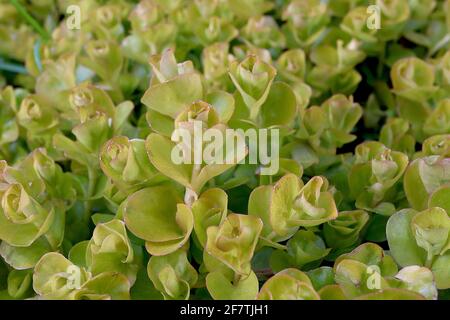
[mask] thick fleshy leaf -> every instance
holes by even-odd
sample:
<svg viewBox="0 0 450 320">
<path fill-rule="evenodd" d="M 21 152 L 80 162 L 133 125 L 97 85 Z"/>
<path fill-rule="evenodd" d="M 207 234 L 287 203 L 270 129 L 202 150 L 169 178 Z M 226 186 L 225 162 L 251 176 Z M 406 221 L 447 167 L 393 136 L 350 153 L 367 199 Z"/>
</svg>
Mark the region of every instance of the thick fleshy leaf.
<svg viewBox="0 0 450 320">
<path fill-rule="evenodd" d="M 435 87 L 433 87 L 434 79 L 435 77 L 433 67 L 420 59 L 414 57 L 412 58 L 407 58 L 401 59 L 394 64 L 391 70 L 391 78 L 393 83 L 394 91 L 396 94 L 409 99 L 414 100 L 424 101 L 435 91 Z"/>
<path fill-rule="evenodd" d="M 251 271 L 250 262 L 253 256 L 255 248 L 261 232 L 263 224 L 259 218 L 247 215 L 229 214 L 219 226 L 210 226 L 207 230 L 207 240 L 205 250 L 210 254 L 231 268 L 237 273 L 244 276 L 248 276 Z"/>
<path fill-rule="evenodd" d="M 175 164 L 172 160 L 172 151 L 175 147 L 177 145 L 167 138 L 157 134 L 150 134 L 146 140 L 146 148 L 150 159 L 152 163 L 159 171 L 181 184 L 192 188 L 191 183 L 191 178 L 193 166 L 192 164 Z"/>
<path fill-rule="evenodd" d="M 436 257 L 436 259 L 433 263 L 431 269 L 435 278 L 436 285 L 438 289 L 446 289 L 450 288 L 450 271 L 448 267 L 450 263 L 450 254 L 447 250 L 447 253 L 443 255 Z"/>
<path fill-rule="evenodd" d="M 294 202 L 294 214 L 291 221 L 300 226 L 310 227 L 318 225 L 330 220 L 337 219 L 338 213 L 333 196 L 328 189 L 328 181 L 323 177 L 316 176 L 309 180 L 300 191 Z"/>
<path fill-rule="evenodd" d="M 78 289 L 90 278 L 90 274 L 83 269 L 76 266 L 59 253 L 52 252 L 43 255 L 35 267 L 33 275 L 33 287 L 35 291 L 45 299 L 73 299 Z"/>
<path fill-rule="evenodd" d="M 303 184 L 299 178 L 292 174 L 287 174 L 278 181 L 273 187 L 273 191 L 270 204 L 270 215 L 269 217 L 271 226 L 277 235 L 284 238 L 288 238 L 297 231 L 298 225 L 291 221 L 294 211 L 294 201 L 298 195 L 303 185 Z"/>
<path fill-rule="evenodd" d="M 420 158 L 412 161 L 405 173 L 404 180 L 404 189 L 409 202 L 414 209 L 419 210 L 423 210 L 427 208 L 429 195 L 442 185 L 449 183 L 450 179 L 450 158 L 441 158 L 438 156 L 427 156 L 429 157 Z"/>
<path fill-rule="evenodd" d="M 327 286 L 333 285 L 335 283 L 334 278 L 334 273 L 332 268 L 324 266 L 319 268 L 308 271 L 307 274 L 311 281 L 313 285 L 314 289 L 318 291 Z"/>
<path fill-rule="evenodd" d="M 126 137 L 122 136 L 116 136 L 104 144 L 100 153 L 100 166 L 105 174 L 115 182 L 119 187 L 125 188 L 127 186 L 131 186 L 145 183 L 152 179 L 155 181 L 156 171 L 151 164 L 145 149 L 145 140 L 135 139 L 130 140 Z"/>
<path fill-rule="evenodd" d="M 237 282 L 231 281 L 223 274 L 219 271 L 215 271 L 208 274 L 206 278 L 206 285 L 210 294 L 214 299 L 219 300 L 254 300 L 258 293 L 259 289 L 259 285 L 257 277 L 253 271 L 247 277 L 239 279 Z"/>
<path fill-rule="evenodd" d="M 361 232 L 369 220 L 369 214 L 362 210 L 357 210 L 353 211 L 344 211 L 339 213 L 337 218 L 324 224 L 323 232 L 327 245 L 333 248 L 344 248 L 349 247 L 357 242 L 361 237 Z"/>
<path fill-rule="evenodd" d="M 29 246 L 38 238 L 49 230 L 54 218 L 54 209 L 44 207 L 31 197 L 21 185 L 17 184 L 12 184 L 2 194 L 0 213 L 0 238 L 10 244 L 16 246 Z"/>
<path fill-rule="evenodd" d="M 8 281 L 8 294 L 12 297 L 16 299 L 22 299 L 26 297 L 30 294 L 31 289 L 32 277 L 32 273 L 30 269 L 26 270 L 13 270 L 9 273 L 7 283 Z"/>
<path fill-rule="evenodd" d="M 421 295 L 412 291 L 406 290 L 404 289 L 388 288 L 381 291 L 364 295 L 359 296 L 354 299 L 359 300 L 425 300 L 425 298 Z"/>
<path fill-rule="evenodd" d="M 320 297 L 313 287 L 307 275 L 296 269 L 287 269 L 278 273 L 265 282 L 260 291 L 257 299 L 262 300 L 320 300 Z"/>
<path fill-rule="evenodd" d="M 390 150 L 379 142 L 369 141 L 361 144 L 356 147 L 355 154 L 356 159 L 348 177 L 348 181 L 352 197 L 356 198 L 356 205 L 358 208 L 377 212 L 386 215 L 390 215 L 394 213 L 391 209 L 386 212 L 375 209 L 378 205 L 382 204 L 387 195 L 401 178 L 408 164 L 408 157 L 404 154 L 400 152 Z"/>
<path fill-rule="evenodd" d="M 193 286 L 197 281 L 198 277 L 197 272 L 188 261 L 186 250 L 181 249 L 164 256 L 154 256 L 150 258 L 147 268 L 147 272 L 155 287 L 158 290 L 164 295 L 165 299 L 187 299 L 189 296 L 189 288 Z"/>
<path fill-rule="evenodd" d="M 18 270 L 28 269 L 34 267 L 41 257 L 46 253 L 47 253 L 53 250 L 47 240 L 43 236 L 34 242 L 30 246 L 22 247 L 18 247 L 12 246 L 8 244 L 4 241 L 1 242 L 0 247 L 0 254 L 4 260 L 6 262 L 14 268 Z"/>
<path fill-rule="evenodd" d="M 323 259 L 330 252 L 330 248 L 327 249 L 324 241 L 319 236 L 315 235 L 312 231 L 306 230 L 299 230 L 288 240 L 287 245 L 287 252 L 291 260 L 295 266 L 300 267 L 313 262 Z"/>
<path fill-rule="evenodd" d="M 344 293 L 339 285 L 327 285 L 319 290 L 318 292 L 320 296 L 321 300 L 346 300 L 346 297 Z"/>
<path fill-rule="evenodd" d="M 273 81 L 276 74 L 276 69 L 272 66 L 263 61 L 258 57 L 254 55 L 250 55 L 240 63 L 235 61 L 230 64 L 229 74 L 234 85 L 238 90 L 250 113 L 250 120 L 255 121 L 260 111 L 262 105 L 267 98 Z"/>
<path fill-rule="evenodd" d="M 400 266 L 417 265 L 421 265 L 424 263 L 426 256 L 426 252 L 417 245 L 411 226 L 411 222 L 413 218 L 417 213 L 415 210 L 409 209 L 404 209 L 395 214 L 389 219 L 386 230 L 387 238 L 392 256 Z"/>
<path fill-rule="evenodd" d="M 409 266 L 400 270 L 395 277 L 403 282 L 402 288 L 410 290 L 418 293 L 428 299 L 435 300 L 437 299 L 438 293 L 434 281 L 434 277 L 432 272 L 428 269 L 423 267 L 415 266 Z"/>
<path fill-rule="evenodd" d="M 175 78 L 153 86 L 148 89 L 140 101 L 149 108 L 153 110 L 174 118 L 187 106 L 193 102 L 202 98 L 203 92 L 200 76 L 196 74 L 183 74 L 185 75 L 180 75 Z"/>
<path fill-rule="evenodd" d="M 444 254 L 450 247 L 450 217 L 443 208 L 434 207 L 418 213 L 411 218 L 411 226 L 417 245 L 427 252 L 427 261 L 426 266 L 432 260 L 433 256 Z"/>
<path fill-rule="evenodd" d="M 286 84 L 282 82 L 274 82 L 264 103 L 262 104 L 261 109 L 262 127 L 281 126 L 285 126 L 290 125 L 294 121 L 297 111 L 297 104 L 296 97 L 293 90 Z"/>
<path fill-rule="evenodd" d="M 124 205 L 123 212 L 126 225 L 130 231 L 140 238 L 146 240 L 146 247 L 149 252 L 154 255 L 164 255 L 175 251 L 184 245 L 189 238 L 193 228 L 193 216 L 191 210 L 185 205 L 179 203 L 180 199 L 173 188 L 166 186 L 158 186 L 140 190 L 128 197 Z"/>
<path fill-rule="evenodd" d="M 130 284 L 126 276 L 119 273 L 110 272 L 106 272 L 98 275 L 85 282 L 81 289 L 76 291 L 74 295 L 74 299 L 81 300 L 130 300 Z"/>
<path fill-rule="evenodd" d="M 116 219 L 111 220 L 111 221 L 97 225 L 93 232 L 93 235 L 86 248 L 86 263 L 94 276 L 106 272 L 118 272 L 124 274 L 128 279 L 131 285 L 134 284 L 138 268 L 138 262 L 131 244 L 128 238 L 124 222 Z"/>
<path fill-rule="evenodd" d="M 342 290 L 347 298 L 354 298 L 366 294 L 389 288 L 389 286 L 387 282 L 378 271 L 378 270 L 371 265 L 368 265 L 356 260 L 344 259 L 339 262 L 335 268 L 335 282 L 341 286 Z"/>
<path fill-rule="evenodd" d="M 198 200 L 195 201 L 192 206 L 192 210 L 194 218 L 194 230 L 198 240 L 202 246 L 205 246 L 207 238 L 206 230 L 212 225 L 217 226 L 223 221 L 227 214 L 227 208 L 228 196 L 222 189 L 214 188 L 206 191 L 201 194 Z"/>
<path fill-rule="evenodd" d="M 220 118 L 220 122 L 225 123 L 229 121 L 233 114 L 235 107 L 235 103 L 233 95 L 230 94 L 224 91 L 215 91 L 208 94 L 204 100 L 213 106 Z"/>
<path fill-rule="evenodd" d="M 397 266 L 391 256 L 385 254 L 382 248 L 376 244 L 368 242 L 361 245 L 356 248 L 349 253 L 343 254 L 336 259 L 334 266 L 334 270 L 336 270 L 340 263 L 345 260 L 349 260 L 356 261 L 364 265 L 369 266 L 375 266 L 379 267 L 382 276 L 392 276 L 396 274 L 398 270 Z"/>
<path fill-rule="evenodd" d="M 428 206 L 429 208 L 434 207 L 439 207 L 445 210 L 450 216 L 450 185 L 445 185 L 441 187 L 440 187 L 433 192 L 430 196 L 428 202 Z"/>
</svg>

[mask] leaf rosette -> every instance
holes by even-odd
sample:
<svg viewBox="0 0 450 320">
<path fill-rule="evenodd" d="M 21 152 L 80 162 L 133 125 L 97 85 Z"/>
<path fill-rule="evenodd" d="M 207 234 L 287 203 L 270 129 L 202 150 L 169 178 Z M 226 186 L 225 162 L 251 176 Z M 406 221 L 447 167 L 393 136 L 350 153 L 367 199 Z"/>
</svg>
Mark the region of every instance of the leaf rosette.
<svg viewBox="0 0 450 320">
<path fill-rule="evenodd" d="M 230 64 L 229 69 L 229 74 L 234 85 L 239 92 L 250 113 L 250 119 L 255 121 L 262 105 L 268 96 L 271 86 L 276 74 L 276 69 L 271 65 L 263 61 L 257 55 L 249 55 L 241 62 L 235 61 Z"/>
<path fill-rule="evenodd" d="M 314 289 L 310 279 L 305 273 L 297 269 L 286 269 L 279 272 L 264 283 L 258 295 L 257 299 L 262 300 L 320 300 L 320 297 Z"/>
<path fill-rule="evenodd" d="M 414 57 L 412 58 L 406 58 L 398 60 L 392 67 L 391 72 L 391 77 L 393 85 L 393 89 L 395 94 L 403 98 L 422 102 L 430 98 L 437 88 L 433 86 L 435 79 L 435 72 L 433 66 L 420 59 Z"/>
<path fill-rule="evenodd" d="M 138 258 L 127 235 L 125 224 L 119 220 L 115 219 L 108 222 L 98 224 L 94 230 L 93 235 L 86 248 L 86 263 L 94 276 L 106 272 L 116 272 L 124 274 L 128 279 L 132 286 L 136 279 L 136 275 L 139 267 L 138 262 Z"/>
<path fill-rule="evenodd" d="M 222 262 L 235 271 L 236 273 L 245 277 L 249 275 L 251 271 L 250 263 L 254 253 L 263 225 L 262 220 L 254 216 L 237 214 L 229 214 L 219 226 L 210 226 L 207 230 L 207 240 L 205 248 L 208 253 Z"/>
<path fill-rule="evenodd" d="M 399 265 L 405 267 L 414 265 L 428 267 L 433 273 L 435 282 L 438 289 L 450 288 L 449 275 L 448 265 L 449 259 L 450 219 L 448 214 L 441 208 L 437 207 L 433 207 L 420 212 L 412 209 L 401 210 L 389 218 L 386 231 L 391 254 Z"/>
<path fill-rule="evenodd" d="M 100 152 L 100 166 L 104 173 L 120 188 L 136 187 L 143 186 L 151 182 L 155 177 L 157 173 L 156 171 L 150 162 L 148 155 L 145 149 L 145 140 L 137 139 L 130 139 L 124 136 L 115 136 L 104 144 Z"/>
<path fill-rule="evenodd" d="M 182 299 L 187 300 L 190 294 L 190 288 L 195 285 L 198 279 L 197 271 L 194 268 L 188 261 L 186 250 L 181 249 L 164 256 L 152 256 L 149 261 L 147 271 L 150 278 L 155 286 L 155 288 L 161 292 L 167 300 L 178 300 Z"/>
<path fill-rule="evenodd" d="M 411 162 L 406 171 L 405 174 L 403 183 L 406 196 L 412 208 L 418 210 L 422 210 L 427 209 L 429 198 L 440 186 L 450 183 L 450 177 L 448 169 L 450 166 L 450 158 L 443 158 L 437 155 L 427 157 L 419 158 Z"/>
<path fill-rule="evenodd" d="M 391 215 L 393 212 L 392 204 L 383 205 L 389 192 L 402 177 L 408 164 L 408 157 L 404 154 L 400 152 L 390 150 L 381 143 L 373 141 L 374 142 L 365 142 L 357 146 L 355 152 L 355 162 L 349 174 L 348 178 L 351 194 L 356 200 L 356 207 L 361 209 L 373 211 L 385 215 Z"/>
<path fill-rule="evenodd" d="M 328 246 L 332 248 L 346 248 L 358 243 L 362 237 L 362 233 L 370 218 L 368 213 L 362 210 L 356 210 L 352 211 L 343 211 L 339 213 L 337 218 L 324 224 L 323 230 L 324 238 Z"/>
<path fill-rule="evenodd" d="M 52 252 L 43 255 L 34 269 L 33 278 L 33 287 L 40 299 L 51 300 L 80 300 L 84 299 L 95 300 L 124 300 L 129 299 L 129 295 L 130 285 L 126 277 L 118 273 L 110 272 L 100 274 L 94 277 L 82 267 L 78 267 L 59 253 Z"/>
</svg>

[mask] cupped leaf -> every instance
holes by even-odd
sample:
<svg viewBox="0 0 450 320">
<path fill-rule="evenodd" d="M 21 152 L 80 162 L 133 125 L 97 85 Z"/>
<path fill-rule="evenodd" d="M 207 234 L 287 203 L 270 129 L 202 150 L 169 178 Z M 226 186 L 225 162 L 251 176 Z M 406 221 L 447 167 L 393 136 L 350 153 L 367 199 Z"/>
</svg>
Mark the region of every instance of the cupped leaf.
<svg viewBox="0 0 450 320">
<path fill-rule="evenodd" d="M 294 214 L 294 201 L 299 193 L 303 185 L 302 181 L 298 177 L 293 174 L 287 174 L 279 180 L 273 187 L 273 193 L 271 197 L 270 208 L 270 215 L 269 217 L 271 226 L 277 235 L 284 238 L 288 238 L 297 231 L 298 225 L 291 221 Z"/>
<path fill-rule="evenodd" d="M 201 194 L 198 200 L 195 201 L 192 206 L 192 210 L 194 218 L 194 231 L 201 245 L 205 246 L 207 238 L 207 234 L 206 231 L 208 227 L 213 225 L 218 226 L 223 220 L 226 217 L 227 213 L 228 196 L 222 189 L 214 188 L 206 191 Z"/>
<path fill-rule="evenodd" d="M 188 261 L 187 256 L 187 252 L 183 248 L 164 256 L 154 256 L 150 258 L 147 268 L 148 275 L 152 281 L 156 289 L 160 291 L 166 299 L 189 299 L 189 290 L 197 281 L 198 277 L 197 272 Z"/>
<path fill-rule="evenodd" d="M 121 220 L 114 219 L 109 222 L 98 224 L 94 230 L 93 235 L 86 248 L 86 263 L 94 276 L 104 272 L 118 272 L 124 274 L 128 279 L 131 285 L 134 284 L 138 268 L 138 261 L 126 232 L 125 224 Z"/>
<path fill-rule="evenodd" d="M 396 213 L 389 218 L 386 228 L 386 233 L 389 246 L 390 252 L 395 260 L 400 266 L 404 267 L 412 265 L 423 265 L 426 257 L 426 253 L 422 248 L 417 245 L 413 231 L 411 227 L 411 222 L 413 218 L 417 213 L 417 211 L 410 209 L 405 209 Z"/>
<path fill-rule="evenodd" d="M 141 184 L 149 180 L 155 176 L 156 172 L 149 160 L 145 147 L 145 140 L 135 139 L 130 140 L 126 137 L 122 136 L 116 136 L 105 143 L 100 152 L 100 166 L 104 173 L 116 183 L 120 186 L 125 185 L 132 185 Z"/>
<path fill-rule="evenodd" d="M 126 276 L 120 273 L 110 272 L 106 272 L 98 275 L 85 282 L 81 289 L 76 291 L 74 295 L 74 299 L 81 300 L 130 300 L 130 284 Z"/>
<path fill-rule="evenodd" d="M 408 201 L 415 210 L 423 210 L 427 208 L 429 195 L 442 185 L 449 183 L 450 179 L 450 158 L 442 158 L 436 155 L 417 159 L 412 162 L 411 163 L 405 173 L 404 180 L 404 188 Z"/>
<path fill-rule="evenodd" d="M 450 270 L 448 267 L 450 263 L 450 253 L 448 252 L 443 255 L 436 257 L 435 261 L 434 261 L 432 266 L 431 269 L 435 278 L 436 286 L 439 289 L 446 289 L 450 288 Z"/>
<path fill-rule="evenodd" d="M 231 268 L 237 273 L 241 275 L 246 276 L 250 274 L 251 270 L 250 262 L 253 256 L 255 248 L 259 238 L 263 225 L 262 221 L 258 218 L 253 216 L 236 214 L 229 214 L 226 218 L 219 226 L 210 226 L 207 230 L 207 240 L 205 250 L 210 254 Z"/>
<path fill-rule="evenodd" d="M 258 279 L 254 272 L 251 272 L 246 278 L 241 278 L 235 282 L 229 280 L 225 275 L 218 271 L 210 272 L 206 277 L 206 285 L 210 294 L 214 299 L 219 300 L 254 300 L 257 295 L 259 290 L 259 286 Z"/>
<path fill-rule="evenodd" d="M 2 192 L 1 206 L 0 211 L 0 238 L 13 246 L 20 246 L 25 247 L 30 245 L 38 238 L 49 230 L 54 218 L 54 208 L 50 206 L 44 207 L 28 194 L 26 190 L 19 184 L 11 184 L 6 190 Z"/>
<path fill-rule="evenodd" d="M 292 222 L 300 226 L 310 227 L 318 225 L 330 220 L 337 219 L 338 213 L 332 193 L 328 189 L 328 181 L 323 177 L 317 176 L 309 180 L 301 190 L 295 200 L 294 207 L 294 214 L 292 220 Z"/>
<path fill-rule="evenodd" d="M 62 255 L 58 253 L 53 252 L 43 255 L 34 268 L 33 279 L 33 287 L 36 293 L 46 299 L 73 299 L 77 291 L 91 276 L 89 273 L 73 264 Z"/>
<path fill-rule="evenodd" d="M 356 261 L 364 265 L 369 266 L 376 266 L 379 268 L 381 276 L 391 276 L 396 274 L 398 270 L 397 266 L 391 256 L 385 254 L 382 248 L 378 245 L 373 243 L 368 242 L 363 244 L 362 244 L 353 250 L 349 253 L 343 254 L 336 259 L 334 266 L 334 271 L 338 268 L 340 263 L 345 260 L 349 260 Z M 359 267 L 355 267 L 356 269 L 360 269 Z"/>
<path fill-rule="evenodd" d="M 427 252 L 427 261 L 426 265 L 428 266 L 434 256 L 444 254 L 450 247 L 450 217 L 443 208 L 434 207 L 418 213 L 412 217 L 411 224 L 412 232 L 415 238 L 417 245 Z"/>
<path fill-rule="evenodd" d="M 261 107 L 261 113 L 262 125 L 263 127 L 280 126 L 289 126 L 294 120 L 297 113 L 297 105 L 296 96 L 290 86 L 282 82 L 274 82 L 265 101 Z"/>
<path fill-rule="evenodd" d="M 296 269 L 285 269 L 275 275 L 265 282 L 260 291 L 257 298 L 259 300 L 320 300 L 320 296 L 314 289 L 307 275 Z"/>
<path fill-rule="evenodd" d="M 370 293 L 356 297 L 355 300 L 425 300 L 425 298 L 421 295 L 412 291 L 407 290 L 403 289 L 391 288 L 387 288 L 380 291 L 374 293 Z"/>
<path fill-rule="evenodd" d="M 434 281 L 434 277 L 432 272 L 428 269 L 423 267 L 415 266 L 409 266 L 400 270 L 395 277 L 402 281 L 401 289 L 402 288 L 416 292 L 428 299 L 435 300 L 437 299 L 438 293 Z"/>
<path fill-rule="evenodd" d="M 6 242 L 2 241 L 0 245 L 0 254 L 6 263 L 7 263 L 12 267 L 18 270 L 22 270 L 26 269 L 33 268 L 42 256 L 47 253 L 52 251 L 51 245 L 49 243 L 44 237 L 40 237 L 30 245 L 25 247 L 18 247 L 10 245 Z"/>
<path fill-rule="evenodd" d="M 337 218 L 324 224 L 323 231 L 326 242 L 331 248 L 345 248 L 357 243 L 361 236 L 361 232 L 369 220 L 369 214 L 362 210 L 355 210 L 353 211 L 344 211 L 339 213 Z"/>
</svg>

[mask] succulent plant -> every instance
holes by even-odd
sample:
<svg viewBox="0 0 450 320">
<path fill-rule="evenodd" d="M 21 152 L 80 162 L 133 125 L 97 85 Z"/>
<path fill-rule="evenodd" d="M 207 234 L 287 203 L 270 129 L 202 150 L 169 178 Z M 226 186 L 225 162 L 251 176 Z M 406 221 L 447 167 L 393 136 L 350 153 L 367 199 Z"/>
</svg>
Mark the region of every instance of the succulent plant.
<svg viewBox="0 0 450 320">
<path fill-rule="evenodd" d="M 424 300 L 449 299 L 450 283 L 450 1 L 432 0 L 276 0 L 154 0 L 12 1 L 0 0 L 0 299 L 266 300 Z"/>
</svg>

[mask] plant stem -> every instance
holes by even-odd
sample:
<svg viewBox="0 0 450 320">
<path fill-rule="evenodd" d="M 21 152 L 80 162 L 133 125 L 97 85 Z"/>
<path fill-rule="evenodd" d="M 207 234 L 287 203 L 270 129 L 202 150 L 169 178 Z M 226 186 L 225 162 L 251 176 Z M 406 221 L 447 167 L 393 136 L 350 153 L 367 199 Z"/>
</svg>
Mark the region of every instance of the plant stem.
<svg viewBox="0 0 450 320">
<path fill-rule="evenodd" d="M 91 214 L 92 202 L 91 198 L 94 194 L 96 181 L 97 179 L 97 175 L 95 170 L 89 167 L 88 168 L 88 186 L 87 199 L 85 202 L 85 216 L 89 218 Z"/>
<path fill-rule="evenodd" d="M 18 0 L 10 0 L 11 3 L 16 9 L 22 17 L 26 20 L 29 25 L 33 27 L 37 33 L 39 33 L 42 38 L 42 39 L 46 41 L 50 39 L 50 36 L 48 32 L 40 25 L 38 21 L 29 14 L 25 7 L 24 8 L 22 4 L 20 4 Z"/>
<path fill-rule="evenodd" d="M 384 65 L 386 56 L 386 51 L 387 47 L 386 42 L 383 42 L 381 46 L 381 53 L 379 57 L 379 62 L 377 68 L 377 78 L 380 79 L 382 78 Z"/>
<path fill-rule="evenodd" d="M 186 187 L 184 200 L 185 204 L 189 206 L 190 207 L 198 198 L 198 197 L 197 193 L 193 190 L 189 188 Z"/>
<path fill-rule="evenodd" d="M 241 278 L 241 275 L 235 272 L 234 277 L 233 284 L 236 285 L 238 284 Z"/>
</svg>

